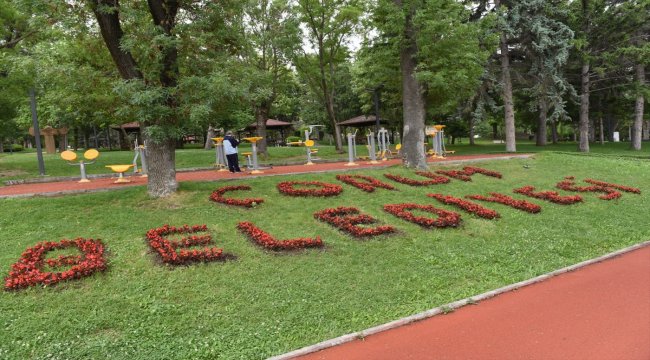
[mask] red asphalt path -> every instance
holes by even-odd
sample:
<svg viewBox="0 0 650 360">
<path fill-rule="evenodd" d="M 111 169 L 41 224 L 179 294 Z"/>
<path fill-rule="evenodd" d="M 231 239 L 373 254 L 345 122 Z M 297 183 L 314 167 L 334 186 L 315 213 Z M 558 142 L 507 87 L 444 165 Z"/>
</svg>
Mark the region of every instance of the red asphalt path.
<svg viewBox="0 0 650 360">
<path fill-rule="evenodd" d="M 509 292 L 497 296 L 473 305 L 463 307 L 449 314 L 437 316 L 298 358 L 302 360 L 355 359 L 389 360 L 408 359 L 459 359 L 498 360 L 521 359 L 536 360 L 650 360 L 650 245 L 631 252 Z"/>
<path fill-rule="evenodd" d="M 80 183 L 76 181 L 65 181 L 23 184 L 0 187 L 0 198 L 5 197 L 53 194 L 61 194 L 94 191 L 105 189 L 117 189 L 130 186 L 146 185 L 147 178 L 136 176 L 129 176 L 130 183 L 114 184 L 115 178 L 92 179 L 89 183 Z M 317 163 L 311 166 L 301 165 L 275 166 L 270 169 L 263 170 L 263 174 L 255 174 L 255 176 L 267 176 L 284 174 L 314 172 L 323 172 L 341 170 L 348 170 L 396 165 L 402 162 L 398 159 L 393 159 L 386 161 L 381 161 L 377 164 L 371 164 L 367 161 L 357 161 L 358 166 L 346 166 L 346 162 L 326 163 Z M 210 181 L 226 179 L 243 179 L 251 177 L 250 173 L 231 174 L 227 171 L 205 170 L 206 171 L 177 172 L 176 177 L 179 182 L 190 181 Z M 452 156 L 442 159 L 433 159 L 428 161 L 432 163 L 440 163 L 460 161 L 468 161 L 484 159 L 502 159 L 527 157 L 531 155 L 523 154 L 511 155 L 503 154 Z"/>
</svg>

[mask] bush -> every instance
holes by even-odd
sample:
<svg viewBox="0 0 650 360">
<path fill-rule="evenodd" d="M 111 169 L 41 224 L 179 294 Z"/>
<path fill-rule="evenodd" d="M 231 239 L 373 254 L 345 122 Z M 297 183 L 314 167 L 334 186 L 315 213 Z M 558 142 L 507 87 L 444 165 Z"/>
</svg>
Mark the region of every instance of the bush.
<svg viewBox="0 0 650 360">
<path fill-rule="evenodd" d="M 297 136 L 288 136 L 286 140 L 288 144 L 289 143 L 292 142 L 296 142 L 301 141 L 301 138 Z"/>
<path fill-rule="evenodd" d="M 8 146 L 5 146 L 4 148 L 4 152 L 9 152 L 13 150 L 15 152 L 19 152 L 24 150 L 23 146 L 18 144 L 12 144 Z"/>
</svg>

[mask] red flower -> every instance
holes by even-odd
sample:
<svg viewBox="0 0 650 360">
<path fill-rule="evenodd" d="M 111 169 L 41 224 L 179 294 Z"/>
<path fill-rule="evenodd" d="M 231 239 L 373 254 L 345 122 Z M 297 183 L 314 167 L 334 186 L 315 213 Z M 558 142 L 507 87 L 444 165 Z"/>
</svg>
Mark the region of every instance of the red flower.
<svg viewBox="0 0 650 360">
<path fill-rule="evenodd" d="M 592 179 L 584 179 L 585 182 L 610 188 L 612 188 L 626 192 L 634 193 L 639 194 L 641 193 L 640 189 L 617 184 L 609 183 Z"/>
<path fill-rule="evenodd" d="M 335 184 L 331 184 L 318 181 L 286 181 L 278 184 L 277 188 L 281 193 L 292 196 L 318 196 L 327 197 L 339 195 L 343 190 L 342 186 Z M 320 189 L 304 188 L 295 189 L 295 185 L 313 186 L 320 187 Z"/>
<path fill-rule="evenodd" d="M 436 177 L 429 180 L 421 181 L 408 178 L 397 175 L 389 174 L 384 174 L 385 177 L 397 182 L 400 183 L 412 186 L 423 186 L 440 184 L 444 183 L 448 183 L 450 180 L 447 178 L 440 176 L 432 175 Z M 415 173 L 420 174 L 420 171 Z"/>
<path fill-rule="evenodd" d="M 564 205 L 568 205 L 573 204 L 578 202 L 582 202 L 582 197 L 577 195 L 573 196 L 560 196 L 557 192 L 553 191 L 534 192 L 535 188 L 532 186 L 526 186 L 513 190 L 513 192 L 525 195 L 531 197 L 537 198 L 549 201 L 558 204 Z"/>
<path fill-rule="evenodd" d="M 416 171 L 415 173 L 418 175 L 423 176 L 429 178 L 433 180 L 438 184 L 449 183 L 450 179 L 446 177 L 437 175 L 435 173 L 426 171 Z"/>
<path fill-rule="evenodd" d="M 384 210 L 400 218 L 417 224 L 423 227 L 429 228 L 434 227 L 442 228 L 447 227 L 457 227 L 460 223 L 461 217 L 458 213 L 436 208 L 431 205 L 422 205 L 411 203 L 405 203 L 403 204 L 392 204 L 384 205 Z M 407 210 L 417 209 L 434 214 L 438 216 L 436 219 L 420 216 L 416 216 Z"/>
<path fill-rule="evenodd" d="M 555 185 L 558 188 L 566 191 L 585 192 L 602 192 L 606 194 L 599 196 L 600 199 L 607 200 L 611 200 L 619 198 L 623 195 L 620 192 L 611 187 L 601 186 L 602 185 L 582 186 L 576 186 L 574 181 L 575 177 L 569 176 Z"/>
<path fill-rule="evenodd" d="M 387 225 L 368 228 L 356 226 L 362 224 L 372 224 L 377 222 L 377 220 L 366 214 L 360 214 L 360 212 L 357 208 L 349 207 L 340 207 L 336 208 L 330 208 L 319 211 L 314 214 L 314 217 L 319 220 L 326 222 L 335 227 L 355 237 L 367 237 L 396 232 L 395 228 Z"/>
<path fill-rule="evenodd" d="M 514 208 L 520 210 L 525 211 L 531 213 L 539 213 L 541 210 L 541 206 L 529 202 L 525 200 L 517 200 L 513 198 L 503 194 L 491 192 L 489 197 L 484 196 L 480 195 L 470 195 L 464 196 L 467 198 L 477 200 L 492 202 L 503 204 Z"/>
<path fill-rule="evenodd" d="M 367 192 L 374 192 L 375 188 L 383 188 L 389 190 L 396 190 L 393 186 L 382 182 L 374 178 L 369 176 L 359 175 L 336 175 L 337 179 L 347 184 L 351 185 L 360 189 Z M 358 181 L 354 179 L 360 179 L 364 181 Z"/>
<path fill-rule="evenodd" d="M 451 196 L 447 196 L 440 194 L 427 194 L 428 197 L 432 197 L 445 204 L 449 205 L 453 205 L 460 208 L 465 211 L 486 219 L 490 219 L 499 218 L 500 216 L 496 211 L 486 208 L 478 204 L 458 198 Z"/>
<path fill-rule="evenodd" d="M 180 227 L 165 225 L 159 228 L 149 230 L 146 235 L 147 241 L 150 247 L 160 255 L 162 261 L 167 264 L 178 265 L 186 264 L 192 262 L 201 262 L 222 261 L 233 257 L 232 255 L 224 254 L 223 249 L 205 247 L 200 250 L 193 249 L 188 251 L 184 248 L 200 245 L 207 245 L 212 242 L 212 238 L 210 234 L 198 235 L 192 235 L 183 237 L 179 240 L 171 240 L 164 237 L 169 235 L 182 234 L 194 234 L 198 232 L 207 232 L 207 225 L 195 225 L 191 227 L 187 225 Z M 176 250 L 180 247 L 180 251 Z"/>
<path fill-rule="evenodd" d="M 257 244 L 267 249 L 276 251 L 300 249 L 310 247 L 322 247 L 323 243 L 319 236 L 314 239 L 310 238 L 300 238 L 280 241 L 276 239 L 269 234 L 263 231 L 250 222 L 239 222 L 237 228 L 251 240 Z"/>
<path fill-rule="evenodd" d="M 223 194 L 229 191 L 246 190 L 251 190 L 251 187 L 247 185 L 240 185 L 236 186 L 225 186 L 215 190 L 210 196 L 210 200 L 221 203 L 229 205 L 247 207 L 251 208 L 257 204 L 261 204 L 264 200 L 261 198 L 235 199 L 229 198 L 224 198 Z"/>
<path fill-rule="evenodd" d="M 465 166 L 462 171 L 460 170 L 440 170 L 436 171 L 436 173 L 451 177 L 459 180 L 466 181 L 466 182 L 471 181 L 471 176 L 477 173 L 483 174 L 483 175 L 497 178 L 501 179 L 503 175 L 497 172 L 477 167 Z"/>
<path fill-rule="evenodd" d="M 74 240 L 62 240 L 58 243 L 45 241 L 27 249 L 21 256 L 20 260 L 11 266 L 9 276 L 5 278 L 5 290 L 16 290 L 40 284 L 45 285 L 54 284 L 66 280 L 77 279 L 88 276 L 96 272 L 106 270 L 107 265 L 104 256 L 105 249 L 101 240 L 78 238 Z M 64 249 L 76 246 L 82 253 L 81 255 L 60 256 L 54 259 L 45 259 L 46 253 L 56 249 Z M 68 270 L 60 272 L 47 272 L 43 270 L 46 265 L 53 268 L 71 266 Z"/>
</svg>

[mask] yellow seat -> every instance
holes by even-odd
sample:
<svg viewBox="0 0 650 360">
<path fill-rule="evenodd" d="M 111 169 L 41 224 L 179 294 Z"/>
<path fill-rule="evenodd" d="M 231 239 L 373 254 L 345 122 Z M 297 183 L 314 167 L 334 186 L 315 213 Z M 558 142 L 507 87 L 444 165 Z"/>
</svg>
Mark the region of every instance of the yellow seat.
<svg viewBox="0 0 650 360">
<path fill-rule="evenodd" d="M 131 181 L 125 178 L 124 179 L 123 173 L 127 171 L 134 166 L 133 164 L 129 164 L 127 165 L 106 165 L 105 167 L 109 168 L 114 172 L 119 173 L 119 177 L 118 178 L 114 183 L 127 183 Z"/>
</svg>

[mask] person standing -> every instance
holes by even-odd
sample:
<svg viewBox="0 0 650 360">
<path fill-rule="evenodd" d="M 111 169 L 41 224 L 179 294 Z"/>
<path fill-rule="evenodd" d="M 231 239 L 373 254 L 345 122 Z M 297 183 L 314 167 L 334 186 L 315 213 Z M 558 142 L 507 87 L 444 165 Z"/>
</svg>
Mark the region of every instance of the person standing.
<svg viewBox="0 0 650 360">
<path fill-rule="evenodd" d="M 232 131 L 228 131 L 225 136 L 223 141 L 225 154 L 227 159 L 229 169 L 230 173 L 241 172 L 238 162 L 238 150 L 237 148 L 239 143 L 234 137 Z"/>
</svg>

